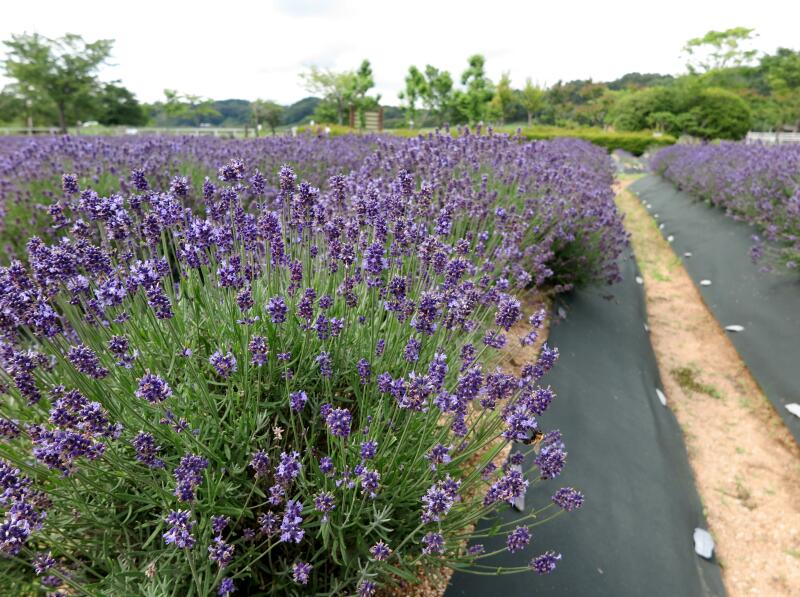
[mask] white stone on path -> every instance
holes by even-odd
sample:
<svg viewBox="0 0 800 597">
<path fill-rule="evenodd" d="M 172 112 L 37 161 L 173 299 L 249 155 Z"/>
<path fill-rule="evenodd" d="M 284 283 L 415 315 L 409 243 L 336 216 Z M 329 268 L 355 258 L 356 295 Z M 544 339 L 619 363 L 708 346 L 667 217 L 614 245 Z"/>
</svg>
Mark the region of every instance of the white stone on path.
<svg viewBox="0 0 800 597">
<path fill-rule="evenodd" d="M 800 418 L 800 404 L 796 403 L 791 403 L 786 405 L 786 409 L 792 414 L 799 418 Z"/>
<path fill-rule="evenodd" d="M 693 536 L 695 552 L 700 556 L 709 560 L 713 557 L 714 547 L 714 540 L 708 531 L 700 528 L 695 528 Z"/>
<path fill-rule="evenodd" d="M 664 393 L 658 388 L 656 388 L 656 392 L 659 400 L 664 407 L 667 403 L 667 399 Z"/>
<path fill-rule="evenodd" d="M 684 255 L 685 257 L 690 258 L 692 257 L 692 253 L 690 252 L 685 252 Z"/>
<path fill-rule="evenodd" d="M 703 286 L 711 286 L 712 284 L 711 280 L 705 279 L 704 279 L 700 281 L 700 285 Z"/>
<path fill-rule="evenodd" d="M 636 276 L 635 279 L 636 283 L 640 285 L 644 284 L 643 283 L 643 278 L 640 276 Z"/>
<path fill-rule="evenodd" d="M 740 332 L 744 331 L 744 327 L 740 325 L 736 324 L 732 324 L 734 325 L 729 325 L 725 327 L 726 330 L 732 332 Z"/>
</svg>

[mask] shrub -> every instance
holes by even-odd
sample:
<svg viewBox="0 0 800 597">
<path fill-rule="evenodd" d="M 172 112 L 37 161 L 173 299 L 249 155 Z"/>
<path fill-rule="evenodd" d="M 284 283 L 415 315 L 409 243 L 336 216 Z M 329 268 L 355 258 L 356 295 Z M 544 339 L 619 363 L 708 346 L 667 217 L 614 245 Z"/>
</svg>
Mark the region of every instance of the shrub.
<svg viewBox="0 0 800 597">
<path fill-rule="evenodd" d="M 684 132 L 688 134 L 706 139 L 726 139 L 735 140 L 742 139 L 750 129 L 751 125 L 752 113 L 746 102 L 738 95 L 730 91 L 719 88 L 709 88 L 700 92 L 689 112 L 692 120 L 682 122 Z"/>
<path fill-rule="evenodd" d="M 373 594 L 376 585 L 415 578 L 432 567 L 475 565 L 485 554 L 464 545 L 470 525 L 525 491 L 528 481 L 511 466 L 495 470 L 489 465 L 507 441 L 528 439 L 554 395 L 539 382 L 558 357 L 548 346 L 516 376 L 490 365 L 508 330 L 524 318 L 514 290 L 555 277 L 564 280 L 617 276 L 608 263 L 624 241 L 608 190 L 608 165 L 592 147 L 578 142 L 522 145 L 503 136 L 414 139 L 391 156 L 374 153 L 352 176 L 333 176 L 322 190 L 300 182 L 291 168 L 282 168 L 273 193 L 265 176 L 232 159 L 198 189 L 180 176 L 159 192 L 140 170 L 126 184 L 127 192 L 101 197 L 68 174 L 50 213 L 61 225 L 49 243 L 34 237 L 27 244 L 27 260 L 0 269 L 0 360 L 5 393 L 0 430 L 0 503 L 6 509 L 0 535 L 0 579 L 15 595 L 32 593 L 37 585 L 90 594 L 231 594 L 315 592 Z M 566 456 L 559 433 L 545 433 L 535 460 L 537 480 L 557 478 Z M 514 521 L 524 528 L 583 503 L 581 494 L 562 487 L 545 506 Z M 548 552 L 530 562 L 535 572 L 547 573 L 560 555 Z M 534 342 L 543 313 L 530 318 L 523 343 Z M 520 531 L 500 527 L 499 532 L 516 533 L 508 548 L 521 548 Z M 569 167 L 570 152 L 586 163 Z M 403 165 L 418 163 L 417 179 Z M 605 256 L 577 254 L 580 246 Z M 559 174 L 558 155 L 571 175 Z"/>
</svg>

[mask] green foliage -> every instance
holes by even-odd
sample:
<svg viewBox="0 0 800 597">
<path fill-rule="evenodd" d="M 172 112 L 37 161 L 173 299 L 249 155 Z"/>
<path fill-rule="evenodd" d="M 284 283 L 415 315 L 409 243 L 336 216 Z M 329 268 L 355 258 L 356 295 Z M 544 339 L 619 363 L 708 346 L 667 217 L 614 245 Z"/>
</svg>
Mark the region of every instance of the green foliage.
<svg viewBox="0 0 800 597">
<path fill-rule="evenodd" d="M 427 82 L 424 75 L 417 67 L 412 65 L 409 69 L 408 73 L 405 78 L 405 88 L 399 95 L 400 99 L 405 101 L 406 120 L 409 126 L 413 128 L 415 123 L 419 124 L 417 117 L 417 110 L 418 102 L 429 93 Z"/>
<path fill-rule="evenodd" d="M 545 128 L 525 128 L 520 131 L 524 138 L 531 140 L 547 140 L 562 137 L 571 137 L 583 139 L 604 148 L 610 152 L 619 149 L 629 152 L 634 155 L 641 155 L 649 149 L 671 145 L 677 142 L 675 138 L 666 134 L 658 137 L 649 132 L 607 132 L 597 129 L 562 129 L 553 127 Z"/>
<path fill-rule="evenodd" d="M 502 124 L 510 119 L 516 106 L 516 98 L 511 87 L 511 81 L 509 72 L 504 72 L 500 80 L 495 88 L 494 94 L 487 107 L 487 114 L 491 120 Z"/>
<path fill-rule="evenodd" d="M 534 86 L 530 78 L 528 78 L 524 87 L 521 91 L 519 97 L 519 103 L 526 113 L 527 117 L 528 126 L 532 125 L 534 116 L 541 108 L 544 102 L 544 91 L 537 86 Z"/>
<path fill-rule="evenodd" d="M 103 39 L 87 43 L 80 35 L 68 34 L 58 39 L 50 39 L 35 33 L 31 34 L 12 35 L 11 39 L 4 42 L 7 54 L 3 64 L 6 76 L 15 81 L 17 90 L 24 100 L 38 105 L 45 103 L 53 107 L 57 114 L 59 125 L 64 133 L 68 123 L 73 123 L 84 118 L 97 85 L 97 71 L 110 55 L 113 41 Z"/>
<path fill-rule="evenodd" d="M 142 107 L 131 92 L 124 87 L 108 82 L 103 88 L 97 99 L 99 106 L 97 121 L 101 124 L 106 126 L 123 125 L 141 126 L 147 123 L 147 117 Z"/>
<path fill-rule="evenodd" d="M 280 123 L 283 111 L 283 107 L 271 100 L 257 100 L 251 103 L 251 109 L 254 123 L 256 127 L 256 133 L 258 136 L 258 126 L 264 123 L 270 128 L 272 134 L 274 135 L 277 127 Z"/>
<path fill-rule="evenodd" d="M 468 68 L 462 73 L 461 82 L 465 90 L 456 96 L 456 109 L 463 120 L 470 123 L 475 123 L 485 120 L 487 113 L 487 105 L 494 93 L 492 84 L 485 72 L 485 58 L 479 54 L 475 54 L 468 59 Z"/>
<path fill-rule="evenodd" d="M 671 87 L 652 87 L 628 93 L 621 98 L 613 110 L 613 123 L 616 129 L 623 131 L 636 131 L 643 130 L 651 126 L 649 119 L 652 114 L 677 114 L 680 110 L 680 100 L 678 91 Z"/>
<path fill-rule="evenodd" d="M 756 56 L 756 51 L 745 49 L 744 45 L 753 40 L 755 30 L 743 27 L 736 27 L 721 31 L 709 31 L 702 37 L 690 39 L 682 49 L 688 59 L 687 66 L 691 74 L 699 70 L 706 72 L 731 66 L 740 66 L 752 60 Z"/>
<path fill-rule="evenodd" d="M 336 72 L 329 69 L 322 69 L 312 65 L 306 73 L 300 75 L 307 90 L 311 92 L 322 96 L 322 101 L 315 109 L 315 118 L 324 122 L 329 122 L 333 121 L 340 125 L 344 124 L 349 109 L 355 109 L 358 115 L 359 124 L 363 129 L 364 123 L 364 111 L 377 106 L 380 98 L 367 97 L 367 93 L 374 85 L 374 78 L 369 60 L 363 60 L 357 71 L 348 71 Z M 335 119 L 331 118 L 335 112 Z"/>
<path fill-rule="evenodd" d="M 695 122 L 684 130 L 689 134 L 707 139 L 730 139 L 735 140 L 743 138 L 751 127 L 752 113 L 746 102 L 735 93 L 719 88 L 711 88 L 701 91 L 689 113 Z"/>
</svg>

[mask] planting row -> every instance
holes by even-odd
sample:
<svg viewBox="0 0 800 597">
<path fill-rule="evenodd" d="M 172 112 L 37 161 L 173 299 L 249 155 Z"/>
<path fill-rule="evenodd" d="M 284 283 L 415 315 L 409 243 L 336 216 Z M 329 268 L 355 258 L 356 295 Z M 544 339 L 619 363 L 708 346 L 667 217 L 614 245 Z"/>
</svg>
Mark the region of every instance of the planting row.
<svg viewBox="0 0 800 597">
<path fill-rule="evenodd" d="M 0 579 L 15 594 L 34 594 L 41 588 L 86 594 L 280 594 L 296 592 L 372 595 L 379 586 L 415 581 L 427 571 L 443 566 L 495 573 L 471 525 L 526 494 L 539 506 L 478 535 L 504 535 L 508 551 L 528 550 L 532 527 L 584 503 L 579 490 L 544 483 L 559 476 L 567 457 L 559 431 L 541 429 L 539 420 L 556 394 L 542 380 L 559 355 L 547 344 L 515 374 L 500 367 L 508 330 L 524 328 L 522 343 L 534 344 L 546 313 L 523 314 L 517 293 L 530 286 L 559 292 L 592 281 L 613 282 L 620 276 L 614 262 L 627 241 L 611 197 L 611 165 L 602 151 L 578 140 L 528 144 L 504 135 L 433 136 L 407 140 L 356 137 L 229 142 L 207 139 L 156 141 L 46 139 L 5 151 L 3 181 L 5 203 L 32 219 L 12 224 L 37 227 L 21 258 L 0 269 L 0 412 L 0 552 Z M 562 555 L 538 545 L 525 568 L 544 575 L 554 569 Z M 502 464 L 495 461 L 511 440 L 523 447 Z M 527 475 L 518 467 L 533 450 L 534 470 Z M 210 175 L 210 164 L 224 154 L 235 156 Z M 52 168 L 69 166 L 56 188 Z"/>
<path fill-rule="evenodd" d="M 796 270 L 800 264 L 800 145 L 779 145 L 773 146 L 721 143 L 698 145 L 677 145 L 663 149 L 652 160 L 653 169 L 691 195 L 721 207 L 731 216 L 756 226 L 761 234 L 754 236 L 755 244 L 750 252 L 754 260 L 759 261 L 766 257 L 765 264 L 780 263 L 788 269 Z"/>
</svg>

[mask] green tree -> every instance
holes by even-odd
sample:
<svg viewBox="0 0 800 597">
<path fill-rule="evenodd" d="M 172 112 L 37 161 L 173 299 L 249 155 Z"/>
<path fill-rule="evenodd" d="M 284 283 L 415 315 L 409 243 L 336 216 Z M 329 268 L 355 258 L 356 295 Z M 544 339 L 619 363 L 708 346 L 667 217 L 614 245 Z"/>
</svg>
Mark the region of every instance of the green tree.
<svg viewBox="0 0 800 597">
<path fill-rule="evenodd" d="M 487 105 L 494 93 L 490 79 L 485 74 L 485 58 L 479 54 L 475 54 L 468 59 L 468 68 L 462 73 L 461 82 L 465 87 L 465 91 L 458 96 L 458 109 L 469 123 L 477 123 L 485 119 Z"/>
<path fill-rule="evenodd" d="M 269 127 L 273 136 L 276 134 L 276 127 L 280 124 L 284 109 L 274 101 L 257 99 L 251 105 L 251 109 L 256 130 L 256 135 L 260 134 L 258 126 L 265 122 Z"/>
<path fill-rule="evenodd" d="M 440 70 L 430 65 L 426 65 L 425 70 L 426 87 L 424 88 L 425 94 L 422 99 L 425 107 L 437 126 L 442 126 L 452 114 L 453 106 L 453 80 L 451 74 L 445 70 Z"/>
<path fill-rule="evenodd" d="M 344 124 L 345 114 L 351 103 L 355 75 L 352 71 L 336 72 L 329 69 L 321 69 L 314 64 L 305 72 L 300 75 L 306 89 L 313 94 L 320 96 L 328 106 L 317 106 L 315 114 L 327 109 L 335 114 L 336 123 L 340 125 Z"/>
<path fill-rule="evenodd" d="M 726 139 L 737 140 L 743 138 L 751 127 L 752 113 L 746 102 L 738 95 L 730 91 L 718 88 L 709 88 L 701 91 L 688 113 L 693 122 L 688 125 L 684 124 L 684 132 L 706 139 Z"/>
<path fill-rule="evenodd" d="M 399 99 L 404 100 L 407 125 L 413 127 L 416 123 L 417 127 L 420 123 L 417 117 L 417 106 L 430 92 L 428 88 L 428 84 L 423 73 L 417 67 L 412 65 L 409 69 L 408 73 L 405 78 L 405 89 L 399 93 Z"/>
<path fill-rule="evenodd" d="M 7 48 L 7 55 L 3 63 L 6 75 L 17 83 L 19 88 L 30 90 L 35 102 L 49 101 L 54 106 L 61 131 L 66 133 L 67 122 L 74 122 L 83 117 L 91 103 L 92 96 L 97 87 L 97 70 L 110 56 L 113 40 L 99 40 L 87 43 L 80 35 L 68 34 L 58 39 L 51 39 L 35 34 L 12 35 L 11 39 L 4 42 Z"/>
<path fill-rule="evenodd" d="M 790 125 L 794 128 L 800 129 L 800 52 L 780 47 L 774 55 L 766 56 L 761 59 L 761 66 L 773 98 L 774 124 L 777 128 L 781 128 L 785 125 Z"/>
<path fill-rule="evenodd" d="M 220 113 L 214 108 L 212 100 L 203 98 L 201 96 L 186 94 L 182 94 L 175 90 L 165 88 L 164 92 L 166 100 L 163 106 L 164 111 L 167 117 L 171 118 L 179 124 L 188 124 L 192 126 L 198 126 L 207 119 L 220 117 Z"/>
<path fill-rule="evenodd" d="M 488 112 L 492 117 L 493 120 L 497 121 L 502 125 L 512 116 L 516 105 L 516 99 L 513 91 L 511 87 L 511 81 L 509 72 L 504 72 L 495 88 L 494 93 L 488 107 Z"/>
<path fill-rule="evenodd" d="M 520 102 L 527 114 L 528 126 L 532 126 L 534 114 L 542 108 L 544 101 L 544 91 L 540 88 L 532 83 L 531 79 L 527 77 L 525 86 L 521 91 Z"/>
<path fill-rule="evenodd" d="M 688 60 L 687 67 L 691 73 L 696 73 L 699 69 L 704 72 L 734 66 L 740 66 L 749 62 L 755 57 L 757 52 L 751 49 L 746 49 L 745 45 L 754 39 L 754 29 L 742 27 L 736 27 L 721 31 L 709 31 L 702 37 L 690 39 L 682 49 Z"/>
<path fill-rule="evenodd" d="M 126 88 L 115 83 L 106 83 L 97 97 L 98 109 L 97 119 L 100 124 L 107 125 L 125 125 L 140 126 L 146 124 L 147 118 L 142 107 L 137 100 L 133 93 Z"/>
</svg>

